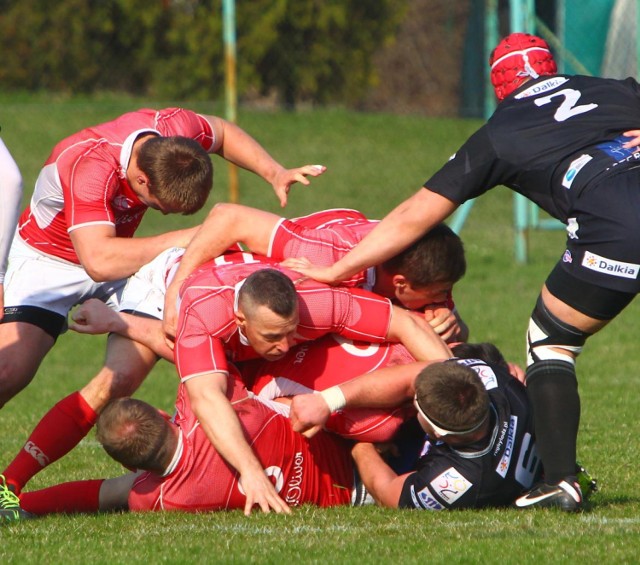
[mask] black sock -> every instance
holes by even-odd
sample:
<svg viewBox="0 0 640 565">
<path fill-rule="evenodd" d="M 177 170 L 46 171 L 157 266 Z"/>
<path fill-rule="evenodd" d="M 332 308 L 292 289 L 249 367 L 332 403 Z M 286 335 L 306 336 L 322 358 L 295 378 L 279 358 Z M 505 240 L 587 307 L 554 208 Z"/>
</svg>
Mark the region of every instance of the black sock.
<svg viewBox="0 0 640 565">
<path fill-rule="evenodd" d="M 580 401 L 575 369 L 571 363 L 557 360 L 543 360 L 534 363 L 528 367 L 526 378 L 528 394 L 535 421 L 536 446 L 543 465 L 545 481 L 549 484 L 557 484 L 566 477 L 575 475 L 576 447 L 580 416 Z"/>
</svg>

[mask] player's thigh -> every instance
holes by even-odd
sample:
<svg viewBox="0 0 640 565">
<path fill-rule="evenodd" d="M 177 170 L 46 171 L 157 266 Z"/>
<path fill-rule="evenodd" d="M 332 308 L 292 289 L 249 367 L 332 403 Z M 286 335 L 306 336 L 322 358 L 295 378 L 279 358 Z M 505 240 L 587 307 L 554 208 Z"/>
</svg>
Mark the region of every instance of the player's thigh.
<svg viewBox="0 0 640 565">
<path fill-rule="evenodd" d="M 126 281 L 120 280 L 97 283 L 90 278 L 81 266 L 48 256 L 33 249 L 16 237 L 12 244 L 9 266 L 5 279 L 4 294 L 4 322 L 26 322 L 37 326 L 55 338 L 67 330 L 67 316 L 72 307 L 91 298 L 96 298 L 106 301 L 113 299 L 114 307 L 118 303 L 117 298 Z"/>
<path fill-rule="evenodd" d="M 585 191 L 573 204 L 568 220 L 566 249 L 560 261 L 564 270 L 576 278 L 592 285 L 621 292 L 637 294 L 640 290 L 640 173 L 635 174 L 622 174 L 601 182 Z"/>
<path fill-rule="evenodd" d="M 35 374 L 42 360 L 55 342 L 51 336 L 39 327 L 32 324 L 20 322 L 0 323 L 0 387 L 8 382 L 17 383 L 21 381 L 29 382 Z"/>
</svg>

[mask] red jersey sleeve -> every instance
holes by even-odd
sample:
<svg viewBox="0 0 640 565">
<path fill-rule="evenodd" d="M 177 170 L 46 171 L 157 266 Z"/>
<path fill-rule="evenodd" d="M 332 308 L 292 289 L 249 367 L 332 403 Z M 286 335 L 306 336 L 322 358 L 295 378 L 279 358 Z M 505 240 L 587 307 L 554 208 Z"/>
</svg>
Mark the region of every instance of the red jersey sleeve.
<svg viewBox="0 0 640 565">
<path fill-rule="evenodd" d="M 68 175 L 60 175 L 65 204 L 68 231 L 86 224 L 102 223 L 115 225 L 117 236 L 122 237 L 131 237 L 137 228 L 147 208 L 127 183 L 123 172 L 104 148 L 98 147 L 91 151 L 91 156 L 69 152 L 62 155 L 58 160 L 58 170 L 73 171 Z"/>
<path fill-rule="evenodd" d="M 356 288 L 333 287 L 305 279 L 297 288 L 299 299 L 299 317 L 298 334 L 303 339 L 316 339 L 328 333 L 337 333 L 349 339 L 372 342 L 380 342 L 385 341 L 390 326 L 392 307 L 391 302 L 387 299 L 365 290 Z"/>
<path fill-rule="evenodd" d="M 229 369 L 225 349 L 225 344 L 237 331 L 232 309 L 230 313 L 228 301 L 233 298 L 226 295 L 233 292 L 223 287 L 219 289 L 190 288 L 185 293 L 180 308 L 174 355 L 174 359 L 181 381 L 197 376 L 213 372 L 223 372 L 228 373 Z"/>
</svg>

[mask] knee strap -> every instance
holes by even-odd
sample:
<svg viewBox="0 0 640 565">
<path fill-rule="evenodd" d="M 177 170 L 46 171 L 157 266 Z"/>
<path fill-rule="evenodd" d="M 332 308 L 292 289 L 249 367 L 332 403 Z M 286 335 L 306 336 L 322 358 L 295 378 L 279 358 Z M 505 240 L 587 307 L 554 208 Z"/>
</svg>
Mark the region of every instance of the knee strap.
<svg viewBox="0 0 640 565">
<path fill-rule="evenodd" d="M 586 340 L 591 334 L 580 330 L 560 320 L 548 311 L 543 302 L 541 297 L 539 297 L 531 317 L 527 334 L 527 365 L 543 360 L 561 360 L 574 364 L 574 357 L 556 352 L 552 348 L 560 348 L 572 353 L 577 357 L 580 353 Z"/>
</svg>

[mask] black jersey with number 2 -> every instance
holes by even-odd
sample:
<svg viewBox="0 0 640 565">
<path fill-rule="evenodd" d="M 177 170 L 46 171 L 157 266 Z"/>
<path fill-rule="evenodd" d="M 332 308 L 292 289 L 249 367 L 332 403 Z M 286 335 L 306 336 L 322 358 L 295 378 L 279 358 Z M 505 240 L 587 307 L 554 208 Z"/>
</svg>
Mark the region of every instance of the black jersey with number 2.
<svg viewBox="0 0 640 565">
<path fill-rule="evenodd" d="M 625 130 L 640 129 L 640 85 L 633 79 L 620 80 L 581 76 L 553 75 L 529 81 L 500 103 L 488 122 L 472 135 L 448 162 L 425 183 L 425 187 L 457 203 L 476 197 L 495 186 L 504 185 L 526 196 L 550 214 L 566 223 L 574 200 L 590 184 L 605 176 L 612 175 L 640 164 L 640 151 L 621 147 L 627 139 L 621 135 Z"/>
</svg>

